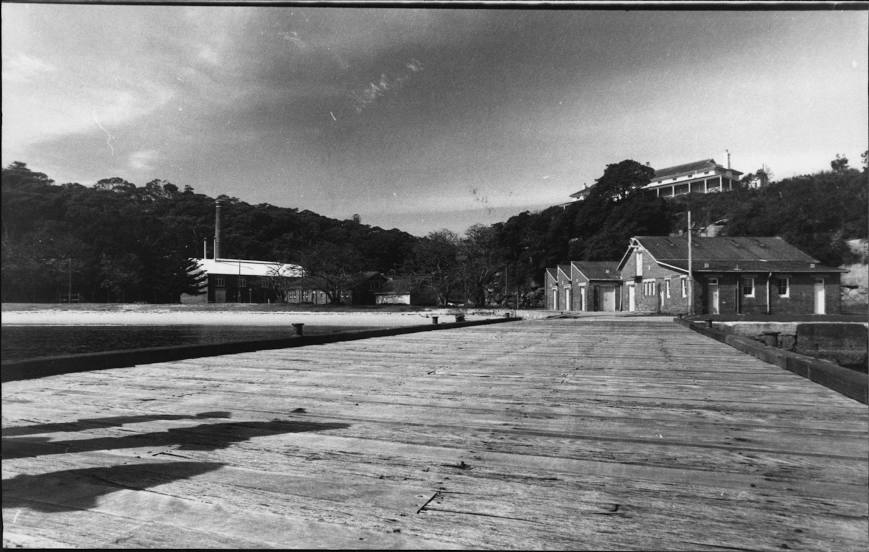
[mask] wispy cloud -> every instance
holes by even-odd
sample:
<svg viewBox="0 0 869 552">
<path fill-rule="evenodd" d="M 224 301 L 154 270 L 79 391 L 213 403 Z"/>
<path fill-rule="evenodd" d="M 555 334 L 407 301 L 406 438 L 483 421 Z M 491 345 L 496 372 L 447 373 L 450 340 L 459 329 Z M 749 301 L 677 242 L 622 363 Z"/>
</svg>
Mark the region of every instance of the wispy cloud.
<svg viewBox="0 0 869 552">
<path fill-rule="evenodd" d="M 130 168 L 137 171 L 149 171 L 154 169 L 155 163 L 159 158 L 159 152 L 155 150 L 140 150 L 129 155 L 128 162 Z"/>
<path fill-rule="evenodd" d="M 423 66 L 421 62 L 415 59 L 412 59 L 405 63 L 403 70 L 393 74 L 382 73 L 378 81 L 371 81 L 364 89 L 352 93 L 351 98 L 357 112 L 361 112 L 389 91 L 393 93 L 401 88 L 414 74 L 423 70 Z"/>
<path fill-rule="evenodd" d="M 9 83 L 26 83 L 30 82 L 40 75 L 56 71 L 56 67 L 40 59 L 24 53 L 19 52 L 14 55 L 8 56 L 3 56 L 2 63 L 3 63 L 2 76 L 4 84 Z"/>
</svg>

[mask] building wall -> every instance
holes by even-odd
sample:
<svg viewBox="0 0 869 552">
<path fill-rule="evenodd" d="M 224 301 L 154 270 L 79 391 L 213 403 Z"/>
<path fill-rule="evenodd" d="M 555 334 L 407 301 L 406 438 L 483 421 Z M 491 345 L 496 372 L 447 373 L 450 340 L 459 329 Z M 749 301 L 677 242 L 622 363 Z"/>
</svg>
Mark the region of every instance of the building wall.
<svg viewBox="0 0 869 552">
<path fill-rule="evenodd" d="M 280 292 L 274 289 L 272 279 L 260 276 L 246 276 L 215 274 L 208 274 L 207 279 L 207 302 L 211 303 L 215 302 L 220 303 L 263 303 L 280 301 Z"/>
<path fill-rule="evenodd" d="M 588 287 L 588 301 L 587 306 L 589 311 L 605 311 L 605 294 L 611 290 L 614 295 L 614 311 L 619 311 L 621 303 L 621 284 L 617 282 L 601 282 L 591 281 Z"/>
<path fill-rule="evenodd" d="M 545 301 L 545 308 L 548 310 L 557 310 L 558 305 L 553 296 L 553 289 L 557 289 L 557 281 L 548 270 L 546 271 L 544 279 Z"/>
<path fill-rule="evenodd" d="M 574 310 L 574 295 L 571 284 L 570 275 L 565 273 L 559 268 L 557 268 L 558 294 L 558 307 L 554 310 L 565 311 Z"/>
<path fill-rule="evenodd" d="M 376 295 L 376 305 L 387 304 L 400 304 L 411 305 L 411 295 L 408 293 L 380 293 Z"/>
<path fill-rule="evenodd" d="M 637 261 L 636 250 L 632 251 L 621 271 L 621 276 L 623 283 L 620 295 L 621 299 L 620 310 L 629 311 L 629 285 L 633 282 L 636 292 L 636 312 L 661 312 L 673 314 L 680 314 L 689 312 L 689 299 L 687 295 L 691 287 L 687 285 L 687 277 L 684 278 L 686 282 L 686 296 L 682 297 L 681 284 L 684 274 L 680 272 L 658 265 L 647 251 L 641 249 L 643 262 L 642 276 L 636 276 Z M 666 280 L 670 280 L 670 296 L 666 295 Z M 695 299 L 698 292 L 695 285 Z M 653 283 L 653 286 L 646 286 L 647 283 Z M 664 297 L 659 296 L 663 289 Z"/>
<path fill-rule="evenodd" d="M 571 310 L 580 311 L 587 311 L 592 310 L 587 299 L 592 296 L 590 290 L 591 286 L 589 280 L 576 267 L 571 264 L 571 280 L 573 288 L 572 297 L 572 305 Z"/>
<path fill-rule="evenodd" d="M 839 288 L 840 275 L 836 273 L 820 274 L 797 273 L 793 274 L 779 273 L 734 273 L 711 274 L 702 273 L 697 278 L 701 293 L 697 313 L 711 314 L 709 301 L 710 295 L 709 280 L 717 277 L 719 284 L 719 314 L 813 314 L 815 309 L 815 280 L 823 278 L 824 286 L 825 314 L 838 314 L 841 308 Z M 742 284 L 746 278 L 754 278 L 754 296 L 746 294 Z M 779 293 L 778 278 L 788 278 L 787 291 L 785 295 Z"/>
</svg>

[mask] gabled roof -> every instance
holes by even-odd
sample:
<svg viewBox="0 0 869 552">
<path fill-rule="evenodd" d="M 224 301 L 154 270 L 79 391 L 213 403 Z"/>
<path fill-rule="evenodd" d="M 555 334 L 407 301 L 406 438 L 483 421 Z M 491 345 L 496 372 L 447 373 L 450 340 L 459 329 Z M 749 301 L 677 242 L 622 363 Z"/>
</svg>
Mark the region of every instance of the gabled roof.
<svg viewBox="0 0 869 552">
<path fill-rule="evenodd" d="M 743 173 L 734 169 L 729 169 L 716 163 L 714 159 L 706 159 L 693 162 L 665 168 L 656 171 L 652 179 L 655 180 L 674 177 L 680 175 L 713 170 L 717 170 L 721 171 L 730 170 L 732 173 L 739 174 Z"/>
<path fill-rule="evenodd" d="M 563 273 L 568 279 L 571 277 L 570 269 L 570 265 L 568 264 L 562 264 L 557 266 L 557 269 Z"/>
<path fill-rule="evenodd" d="M 613 280 L 617 281 L 621 280 L 618 268 L 618 261 L 572 261 L 571 264 L 589 280 Z"/>
<path fill-rule="evenodd" d="M 729 271 L 752 272 L 772 271 L 779 272 L 842 272 L 841 269 L 824 266 L 817 260 L 779 237 L 692 237 L 692 270 L 699 272 L 713 272 Z M 687 236 L 638 236 L 631 239 L 640 244 L 658 263 L 688 272 L 688 243 Z"/>
<path fill-rule="evenodd" d="M 209 259 L 193 259 L 197 264 L 198 268 L 207 274 L 251 276 L 267 276 L 300 277 L 304 275 L 304 270 L 301 266 L 267 261 L 228 259 Z"/>
<path fill-rule="evenodd" d="M 591 191 L 591 187 L 590 186 L 586 186 L 586 187 L 572 194 L 569 196 L 578 199 L 583 199 L 589 195 Z"/>
<path fill-rule="evenodd" d="M 546 274 L 552 278 L 553 280 L 557 280 L 557 272 L 556 268 L 552 267 L 548 267 L 544 270 L 546 270 Z"/>
</svg>

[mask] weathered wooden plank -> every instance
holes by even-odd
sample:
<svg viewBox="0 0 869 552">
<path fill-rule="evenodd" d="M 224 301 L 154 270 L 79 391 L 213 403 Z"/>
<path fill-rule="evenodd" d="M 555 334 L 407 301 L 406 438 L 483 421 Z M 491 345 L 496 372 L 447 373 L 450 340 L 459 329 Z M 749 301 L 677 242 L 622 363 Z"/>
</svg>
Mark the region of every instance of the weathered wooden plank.
<svg viewBox="0 0 869 552">
<path fill-rule="evenodd" d="M 612 322 L 564 320 L 530 322 L 192 360 L 10 383 L 3 386 L 4 543 L 13 545 L 134 546 L 182 546 L 197 542 L 220 547 L 409 547 L 630 549 L 701 549 L 721 547 L 760 549 L 864 549 L 867 543 L 867 412 L 861 404 L 668 322 L 636 319 Z M 59 497 L 50 492 L 61 483 L 72 491 Z"/>
</svg>

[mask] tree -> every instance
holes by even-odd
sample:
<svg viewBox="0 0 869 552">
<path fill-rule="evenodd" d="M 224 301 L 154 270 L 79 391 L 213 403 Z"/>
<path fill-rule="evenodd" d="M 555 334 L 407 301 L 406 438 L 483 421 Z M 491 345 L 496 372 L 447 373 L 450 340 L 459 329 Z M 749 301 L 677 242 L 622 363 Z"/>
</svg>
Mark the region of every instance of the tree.
<svg viewBox="0 0 869 552">
<path fill-rule="evenodd" d="M 106 191 L 112 191 L 118 193 L 133 193 L 136 189 L 135 184 L 131 183 L 120 177 L 110 177 L 112 178 L 101 179 L 94 184 L 94 189 Z"/>
<path fill-rule="evenodd" d="M 586 202 L 591 200 L 591 204 L 599 204 L 608 201 L 620 201 L 628 198 L 641 190 L 645 186 L 649 184 L 655 173 L 654 169 L 632 160 L 624 160 L 618 163 L 607 165 L 603 174 L 592 187 Z"/>
<path fill-rule="evenodd" d="M 24 162 L 14 161 L 6 168 L 2 169 L 2 187 L 16 188 L 27 185 L 39 187 L 49 186 L 55 182 L 43 173 L 31 171 Z"/>
<path fill-rule="evenodd" d="M 414 246 L 408 270 L 412 275 L 416 286 L 428 286 L 436 295 L 438 304 L 446 306 L 453 293 L 458 290 L 461 284 L 461 270 L 459 256 L 460 237 L 452 231 L 444 229 L 437 231 L 431 232 Z"/>
<path fill-rule="evenodd" d="M 849 164 L 848 158 L 844 156 L 836 153 L 836 158 L 830 162 L 831 167 L 834 172 L 839 173 L 847 172 L 851 168 L 847 165 Z"/>
<path fill-rule="evenodd" d="M 298 263 L 303 267 L 306 277 L 306 282 L 327 295 L 331 303 L 339 304 L 346 293 L 350 290 L 364 268 L 364 259 L 352 246 L 345 244 L 340 245 L 329 242 L 320 242 L 300 252 L 297 257 Z"/>
<path fill-rule="evenodd" d="M 499 272 L 503 267 L 502 254 L 498 249 L 497 236 L 494 228 L 480 224 L 476 224 L 467 229 L 464 239 L 460 241 L 457 253 L 461 268 L 466 301 L 472 302 L 476 306 L 484 306 L 488 301 L 489 289 Z"/>
</svg>

